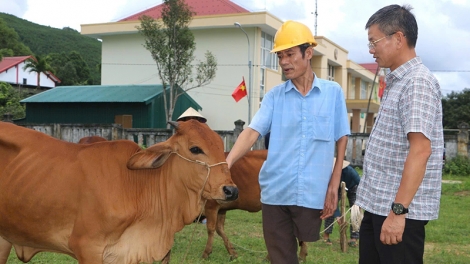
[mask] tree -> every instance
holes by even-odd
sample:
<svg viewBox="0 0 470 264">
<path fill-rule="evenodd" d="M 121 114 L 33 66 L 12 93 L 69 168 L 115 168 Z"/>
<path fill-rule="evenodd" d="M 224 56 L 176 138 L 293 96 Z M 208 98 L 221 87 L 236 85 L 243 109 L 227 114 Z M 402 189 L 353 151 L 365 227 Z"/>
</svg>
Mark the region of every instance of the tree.
<svg viewBox="0 0 470 264">
<path fill-rule="evenodd" d="M 62 80 L 61 81 L 61 85 L 65 86 L 78 85 L 82 85 L 79 80 L 77 72 L 73 64 L 74 63 L 68 62 L 59 69 L 57 77 Z"/>
<path fill-rule="evenodd" d="M 452 92 L 442 99 L 443 115 L 443 124 L 444 128 L 451 129 L 457 128 L 458 125 L 463 122 L 470 123 L 470 88 L 466 88 L 461 92 Z"/>
<path fill-rule="evenodd" d="M 51 66 L 50 67 L 49 60 L 50 60 L 48 56 L 36 56 L 36 58 L 33 57 L 26 60 L 25 65 L 23 68 L 24 70 L 28 70 L 29 73 L 33 72 L 37 73 L 37 89 L 40 88 L 40 77 L 41 73 L 48 74 L 48 72 L 54 72 L 54 71 Z"/>
<path fill-rule="evenodd" d="M 27 97 L 24 93 L 18 92 L 20 91 L 15 89 L 9 84 L 4 82 L 0 82 L 0 119 L 3 118 L 4 114 L 11 114 L 14 119 L 23 118 L 25 117 L 25 107 L 19 103 L 21 100 Z"/>
<path fill-rule="evenodd" d="M 60 53 L 52 53 L 48 55 L 50 59 L 50 64 L 55 71 L 55 75 L 61 80 L 61 85 L 80 85 L 93 84 L 89 67 L 83 58 L 79 53 L 75 51 L 71 51 L 68 55 L 64 52 Z"/>
<path fill-rule="evenodd" d="M 13 50 L 6 48 L 2 49 L 0 49 L 0 62 L 3 58 L 4 57 L 10 57 L 14 55 L 13 52 Z"/>
<path fill-rule="evenodd" d="M 217 66 L 216 58 L 208 50 L 205 54 L 205 62 L 201 61 L 197 64 L 194 75 L 192 64 L 194 57 L 195 46 L 194 37 L 188 26 L 194 14 L 184 0 L 164 0 L 162 14 L 162 19 L 157 21 L 150 17 L 144 16 L 140 17 L 141 24 L 137 28 L 144 38 L 145 42 L 144 47 L 150 51 L 152 57 L 156 63 L 159 77 L 162 82 L 163 90 L 163 96 L 167 121 L 171 120 L 176 103 L 179 96 L 188 91 L 208 84 L 215 78 Z"/>
<path fill-rule="evenodd" d="M 4 20 L 0 18 L 0 53 L 3 57 L 12 56 L 18 56 L 31 55 L 33 54 L 31 50 L 21 42 L 19 36 L 15 30 L 7 25 Z"/>
<path fill-rule="evenodd" d="M 88 81 L 91 81 L 90 72 L 90 70 L 87 64 L 79 53 L 75 51 L 72 51 L 68 56 L 68 60 L 72 63 L 77 73 L 77 78 L 78 76 L 79 83 L 84 84 L 88 84 L 86 83 L 92 84 L 92 83 Z"/>
</svg>

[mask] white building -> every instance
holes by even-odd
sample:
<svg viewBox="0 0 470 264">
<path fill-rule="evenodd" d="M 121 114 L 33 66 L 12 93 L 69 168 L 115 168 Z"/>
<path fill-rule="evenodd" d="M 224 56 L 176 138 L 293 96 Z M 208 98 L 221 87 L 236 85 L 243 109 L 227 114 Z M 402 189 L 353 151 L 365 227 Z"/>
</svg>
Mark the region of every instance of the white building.
<svg viewBox="0 0 470 264">
<path fill-rule="evenodd" d="M 60 81 L 55 75 L 50 72 L 40 74 L 40 78 L 38 80 L 38 74 L 35 72 L 29 72 L 29 70 L 24 70 L 24 65 L 25 67 L 27 59 L 36 59 L 32 56 L 19 56 L 17 57 L 4 57 L 0 62 L 0 81 L 5 82 L 10 84 L 14 87 L 27 89 L 32 92 L 39 86 L 40 88 L 37 92 L 56 87 L 56 83 L 60 83 Z"/>
<path fill-rule="evenodd" d="M 252 92 L 252 116 L 257 112 L 264 93 L 283 81 L 276 54 L 271 54 L 274 35 L 284 21 L 267 12 L 251 12 L 228 0 L 185 0 L 196 14 L 189 26 L 195 37 L 196 46 L 195 61 L 204 59 L 204 54 L 208 50 L 214 54 L 218 63 L 218 67 L 215 79 L 208 85 L 188 92 L 203 108 L 201 112 L 207 119 L 212 129 L 219 130 L 233 129 L 235 120 L 248 121 L 248 101 L 245 97 L 237 103 L 231 95 L 244 76 L 249 93 Z M 101 79 L 103 85 L 146 84 L 159 84 L 160 80 L 157 73 L 157 67 L 148 50 L 143 47 L 144 39 L 136 29 L 140 25 L 139 16 L 146 15 L 157 19 L 161 17 L 162 4 L 146 10 L 117 22 L 81 25 L 81 34 L 102 39 L 102 74 Z M 315 36 L 318 43 L 312 62 L 312 69 L 318 77 L 336 81 L 343 87 L 351 120 L 351 127 L 359 131 L 367 118 L 369 129 L 373 121 L 373 114 L 378 112 L 379 101 L 376 90 L 370 104 L 368 104 L 369 94 L 373 86 L 374 74 L 360 65 L 348 60 L 348 51 L 325 37 Z M 249 61 L 252 62 L 252 74 L 250 83 Z M 369 115 L 362 114 L 368 109 Z M 234 26 L 238 22 L 241 27 Z"/>
</svg>

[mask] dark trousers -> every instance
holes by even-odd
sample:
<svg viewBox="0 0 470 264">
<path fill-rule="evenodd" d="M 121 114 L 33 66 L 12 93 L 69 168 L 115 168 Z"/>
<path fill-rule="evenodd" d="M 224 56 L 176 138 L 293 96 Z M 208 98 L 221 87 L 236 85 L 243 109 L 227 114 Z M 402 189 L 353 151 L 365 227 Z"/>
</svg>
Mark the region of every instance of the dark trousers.
<svg viewBox="0 0 470 264">
<path fill-rule="evenodd" d="M 381 228 L 386 217 L 373 214 L 366 211 L 363 218 L 360 229 L 359 252 L 359 264 L 422 264 L 423 262 L 425 235 L 425 226 L 428 221 L 422 221 L 418 220 L 406 219 L 402 242 L 395 245 L 388 245 L 381 243 L 380 238 Z"/>
<path fill-rule="evenodd" d="M 300 241 L 311 242 L 319 240 L 319 233 L 321 225 L 320 210 L 296 206 L 283 206 L 262 204 L 263 234 L 269 257 L 272 264 L 294 264 L 299 263 L 297 255 L 298 245 L 297 239 Z"/>
</svg>

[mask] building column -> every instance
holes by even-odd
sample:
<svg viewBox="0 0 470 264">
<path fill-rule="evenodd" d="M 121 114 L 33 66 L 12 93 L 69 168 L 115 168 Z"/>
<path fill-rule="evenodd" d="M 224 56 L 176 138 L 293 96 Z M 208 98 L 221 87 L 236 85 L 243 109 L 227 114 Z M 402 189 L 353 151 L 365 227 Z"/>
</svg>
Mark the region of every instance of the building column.
<svg viewBox="0 0 470 264">
<path fill-rule="evenodd" d="M 359 133 L 360 131 L 360 116 L 361 112 L 360 109 L 353 109 L 352 112 L 352 123 L 351 132 L 354 133 Z"/>
<path fill-rule="evenodd" d="M 355 81 L 355 98 L 356 100 L 360 99 L 364 99 L 366 98 L 361 98 L 361 78 L 356 78 Z"/>
<path fill-rule="evenodd" d="M 458 136 L 457 134 L 458 150 L 457 152 L 459 156 L 469 157 L 468 156 L 468 146 L 469 126 L 467 123 L 463 122 L 457 126 L 459 130 L 460 130 Z"/>
<path fill-rule="evenodd" d="M 372 130 L 372 128 L 374 124 L 374 113 L 368 113 L 366 117 L 366 133 L 370 133 Z"/>
</svg>

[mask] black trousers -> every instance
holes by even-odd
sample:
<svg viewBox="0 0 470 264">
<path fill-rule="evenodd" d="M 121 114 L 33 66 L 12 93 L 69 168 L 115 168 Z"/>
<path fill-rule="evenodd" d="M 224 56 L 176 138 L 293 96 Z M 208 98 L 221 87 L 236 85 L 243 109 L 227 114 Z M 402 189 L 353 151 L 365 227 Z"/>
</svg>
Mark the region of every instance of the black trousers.
<svg viewBox="0 0 470 264">
<path fill-rule="evenodd" d="M 360 229 L 359 252 L 359 264 L 422 264 L 423 262 L 425 235 L 425 226 L 429 221 L 406 219 L 404 232 L 402 242 L 395 245 L 388 245 L 381 243 L 380 238 L 381 228 L 386 217 L 373 214 L 366 211 L 363 218 Z"/>
</svg>

